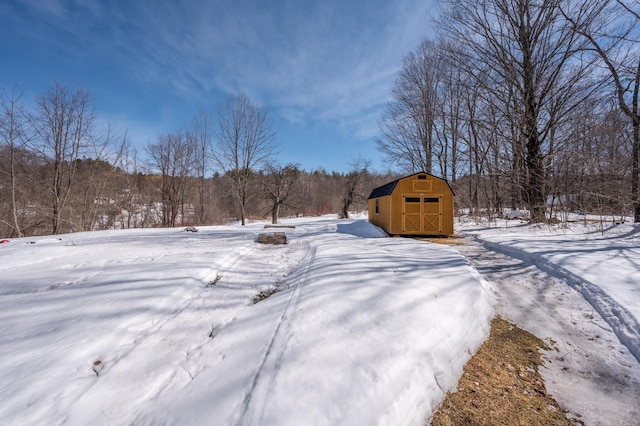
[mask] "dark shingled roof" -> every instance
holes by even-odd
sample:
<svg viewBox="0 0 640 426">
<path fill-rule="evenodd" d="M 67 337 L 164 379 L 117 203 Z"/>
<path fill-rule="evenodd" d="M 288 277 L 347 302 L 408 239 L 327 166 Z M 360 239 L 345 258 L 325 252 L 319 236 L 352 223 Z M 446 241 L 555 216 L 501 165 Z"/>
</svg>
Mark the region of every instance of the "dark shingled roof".
<svg viewBox="0 0 640 426">
<path fill-rule="evenodd" d="M 391 195 L 397 184 L 401 180 L 410 177 L 418 175 L 426 175 L 434 177 L 438 179 L 443 179 L 425 172 L 420 172 L 414 174 L 403 177 L 376 188 L 373 189 L 368 199 L 373 199 L 384 196 Z M 445 181 L 451 190 L 449 183 L 445 180 Z"/>
<path fill-rule="evenodd" d="M 394 189 L 398 182 L 398 180 L 391 182 L 379 187 L 373 189 L 371 194 L 369 197 L 369 199 L 377 198 L 382 196 L 391 195 Z"/>
</svg>

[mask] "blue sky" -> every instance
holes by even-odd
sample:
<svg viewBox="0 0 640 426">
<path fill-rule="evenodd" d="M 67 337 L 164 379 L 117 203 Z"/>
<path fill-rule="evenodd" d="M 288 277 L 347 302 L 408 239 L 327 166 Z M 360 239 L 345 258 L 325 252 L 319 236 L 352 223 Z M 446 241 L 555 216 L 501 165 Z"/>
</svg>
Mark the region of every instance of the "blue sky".
<svg viewBox="0 0 640 426">
<path fill-rule="evenodd" d="M 44 91 L 56 81 L 73 88 L 81 84 L 94 96 L 97 110 L 102 116 L 115 119 L 120 127 L 127 129 L 132 143 L 144 154 L 144 147 L 160 134 L 176 130 L 188 122 L 201 107 L 213 110 L 223 104 L 228 94 L 243 92 L 267 108 L 277 131 L 281 163 L 293 162 L 308 170 L 347 171 L 350 162 L 360 156 L 371 161 L 374 168 L 381 171 L 386 169 L 374 144 L 381 110 L 390 97 L 390 90 L 403 57 L 431 32 L 436 0 L 326 0 L 322 1 L 176 0 L 4 0 L 0 5 L 0 88 L 10 89 L 18 83 L 28 99 Z"/>
</svg>

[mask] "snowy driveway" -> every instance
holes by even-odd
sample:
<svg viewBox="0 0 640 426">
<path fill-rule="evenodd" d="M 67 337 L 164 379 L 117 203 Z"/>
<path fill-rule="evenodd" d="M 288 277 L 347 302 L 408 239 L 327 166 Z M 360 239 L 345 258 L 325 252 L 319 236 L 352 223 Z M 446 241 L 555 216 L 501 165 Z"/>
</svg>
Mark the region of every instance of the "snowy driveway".
<svg viewBox="0 0 640 426">
<path fill-rule="evenodd" d="M 610 326 L 618 338 L 636 358 L 640 363 L 640 225 L 627 224 L 621 225 L 586 223 L 570 223 L 566 228 L 523 224 L 513 226 L 509 221 L 502 221 L 506 226 L 476 227 L 466 225 L 465 232 L 479 239 L 487 248 L 533 264 L 550 275 L 560 278 L 581 294 Z"/>
<path fill-rule="evenodd" d="M 552 349 L 546 352 L 547 361 L 542 372 L 547 389 L 564 408 L 588 425 L 632 425 L 638 423 L 640 394 L 640 364 L 629 349 L 637 350 L 634 329 L 637 318 L 629 315 L 640 302 L 640 267 L 636 265 L 640 257 L 640 240 L 637 227 L 630 225 L 610 227 L 604 234 L 594 225 L 588 227 L 575 223 L 568 230 L 530 225 L 515 227 L 508 222 L 498 227 L 479 227 L 470 223 L 463 227 L 469 235 L 465 244 L 457 247 L 490 283 L 497 302 L 496 312 L 546 341 Z"/>
</svg>

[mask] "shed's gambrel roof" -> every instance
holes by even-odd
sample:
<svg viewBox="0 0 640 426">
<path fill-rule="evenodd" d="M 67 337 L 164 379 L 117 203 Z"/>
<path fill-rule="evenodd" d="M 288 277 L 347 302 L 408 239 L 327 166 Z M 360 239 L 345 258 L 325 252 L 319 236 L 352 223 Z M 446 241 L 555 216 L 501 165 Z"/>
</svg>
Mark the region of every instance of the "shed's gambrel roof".
<svg viewBox="0 0 640 426">
<path fill-rule="evenodd" d="M 373 189 L 368 199 L 373 199 L 378 198 L 384 196 L 391 195 L 397 184 L 401 180 L 415 176 L 420 175 L 426 175 L 438 179 L 443 180 L 447 184 L 453 195 L 453 191 L 449 184 L 447 180 L 438 177 L 425 172 L 420 172 L 411 175 L 405 176 L 381 186 Z"/>
<path fill-rule="evenodd" d="M 369 199 L 377 198 L 382 196 L 391 195 L 391 194 L 395 188 L 399 180 L 394 181 L 386 184 L 377 188 L 373 189 L 371 194 L 369 197 Z"/>
</svg>

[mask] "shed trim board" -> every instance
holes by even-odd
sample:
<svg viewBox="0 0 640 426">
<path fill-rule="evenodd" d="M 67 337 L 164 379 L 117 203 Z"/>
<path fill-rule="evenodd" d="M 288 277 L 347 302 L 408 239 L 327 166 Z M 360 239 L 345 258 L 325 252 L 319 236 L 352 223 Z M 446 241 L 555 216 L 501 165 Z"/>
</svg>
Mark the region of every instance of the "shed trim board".
<svg viewBox="0 0 640 426">
<path fill-rule="evenodd" d="M 454 193 L 446 180 L 426 173 L 417 173 L 393 181 L 374 189 L 368 199 L 369 215 L 369 221 L 383 229 L 391 235 L 428 235 L 439 236 L 453 235 L 453 211 Z"/>
</svg>

